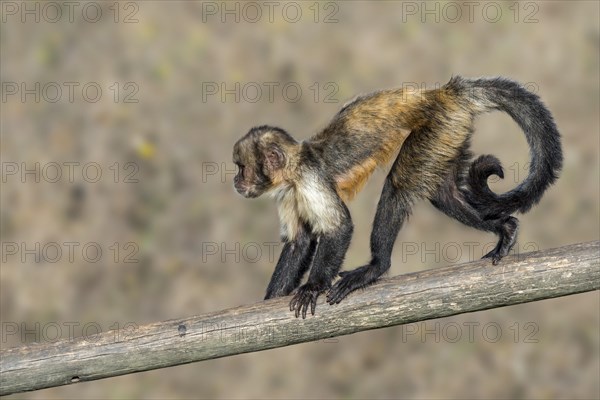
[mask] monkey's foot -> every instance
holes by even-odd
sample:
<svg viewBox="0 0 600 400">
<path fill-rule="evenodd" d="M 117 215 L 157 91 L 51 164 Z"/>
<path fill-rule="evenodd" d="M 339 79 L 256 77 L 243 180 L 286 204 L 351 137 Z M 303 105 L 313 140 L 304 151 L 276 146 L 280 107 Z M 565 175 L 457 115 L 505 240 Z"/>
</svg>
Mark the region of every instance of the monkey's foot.
<svg viewBox="0 0 600 400">
<path fill-rule="evenodd" d="M 508 255 L 515 243 L 517 238 L 518 226 L 518 220 L 513 217 L 508 217 L 503 223 L 501 228 L 500 239 L 494 249 L 482 257 L 482 259 L 488 258 L 492 259 L 492 264 L 497 265 L 502 258 Z"/>
<path fill-rule="evenodd" d="M 331 305 L 339 303 L 350 293 L 358 289 L 363 288 L 373 283 L 377 280 L 378 276 L 374 276 L 374 270 L 378 268 L 373 265 L 366 265 L 351 271 L 344 271 L 339 273 L 341 278 L 329 291 L 327 295 L 327 302 Z"/>
<path fill-rule="evenodd" d="M 482 259 L 486 259 L 488 258 L 492 260 L 492 265 L 497 265 L 499 262 L 503 257 L 499 252 L 498 247 L 500 246 L 495 246 L 497 247 L 483 256 Z"/>
<path fill-rule="evenodd" d="M 294 311 L 296 319 L 301 314 L 303 319 L 306 319 L 306 314 L 310 304 L 311 314 L 314 315 L 315 313 L 316 305 L 318 296 L 326 290 L 326 289 L 316 287 L 316 286 L 309 283 L 305 283 L 307 284 L 300 286 L 290 302 L 290 311 Z"/>
</svg>

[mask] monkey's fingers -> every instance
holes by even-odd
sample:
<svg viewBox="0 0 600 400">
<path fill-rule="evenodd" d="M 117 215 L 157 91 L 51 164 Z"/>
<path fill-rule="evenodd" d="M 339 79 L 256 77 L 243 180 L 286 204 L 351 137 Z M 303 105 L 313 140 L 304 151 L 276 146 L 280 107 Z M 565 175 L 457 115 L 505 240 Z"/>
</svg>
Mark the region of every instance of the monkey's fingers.
<svg viewBox="0 0 600 400">
<path fill-rule="evenodd" d="M 316 307 L 318 295 L 316 292 L 313 296 L 311 303 L 311 313 L 314 317 L 315 313 Z"/>
<path fill-rule="evenodd" d="M 306 302 L 303 309 L 303 319 L 305 319 L 308 308 L 310 306 L 311 315 L 315 316 L 316 305 L 319 294 L 319 291 L 308 291 L 307 294 Z"/>
<path fill-rule="evenodd" d="M 306 302 L 305 295 L 305 291 L 301 290 L 299 290 L 294 296 L 290 302 L 290 311 L 294 311 L 295 317 L 297 318 L 299 317 L 303 307 Z"/>
<path fill-rule="evenodd" d="M 331 305 L 339 303 L 350 293 L 353 291 L 364 287 L 370 283 L 368 276 L 369 272 L 372 267 L 370 264 L 351 271 L 346 271 L 338 282 L 332 287 L 327 295 L 327 302 Z"/>
<path fill-rule="evenodd" d="M 332 291 L 330 295 L 327 299 L 327 302 L 331 305 L 340 303 L 350 292 L 349 288 L 343 287 L 335 287 Z"/>
<path fill-rule="evenodd" d="M 290 302 L 289 306 L 290 310 L 291 311 L 295 311 L 298 301 L 298 294 L 299 293 L 295 294 Z"/>
<path fill-rule="evenodd" d="M 305 308 L 306 301 L 304 292 L 302 292 L 299 297 L 295 311 L 295 317 L 298 318 L 302 312 L 303 307 Z M 305 316 L 305 311 L 303 313 Z"/>
<path fill-rule="evenodd" d="M 312 299 L 309 298 L 305 299 L 302 309 L 302 318 L 304 319 L 306 318 L 306 314 L 311 301 L 311 300 Z"/>
<path fill-rule="evenodd" d="M 302 306 L 302 303 L 300 299 L 297 302 L 294 312 L 296 318 L 298 318 L 299 317 Z"/>
<path fill-rule="evenodd" d="M 331 305 L 339 303 L 344 298 L 353 290 L 350 283 L 350 278 L 349 280 L 347 276 L 335 284 L 329 292 L 327 296 L 327 302 Z"/>
</svg>

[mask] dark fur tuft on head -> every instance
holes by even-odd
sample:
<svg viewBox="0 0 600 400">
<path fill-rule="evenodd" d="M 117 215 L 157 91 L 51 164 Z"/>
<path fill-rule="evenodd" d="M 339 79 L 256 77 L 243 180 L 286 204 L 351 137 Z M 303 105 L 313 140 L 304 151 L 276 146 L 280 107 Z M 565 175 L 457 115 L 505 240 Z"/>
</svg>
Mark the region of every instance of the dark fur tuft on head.
<svg viewBox="0 0 600 400">
<path fill-rule="evenodd" d="M 247 135 L 248 136 L 259 138 L 268 133 L 274 134 L 278 140 L 284 141 L 286 143 L 292 144 L 296 144 L 296 141 L 288 132 L 281 128 L 268 125 L 263 125 L 251 128 Z"/>
</svg>

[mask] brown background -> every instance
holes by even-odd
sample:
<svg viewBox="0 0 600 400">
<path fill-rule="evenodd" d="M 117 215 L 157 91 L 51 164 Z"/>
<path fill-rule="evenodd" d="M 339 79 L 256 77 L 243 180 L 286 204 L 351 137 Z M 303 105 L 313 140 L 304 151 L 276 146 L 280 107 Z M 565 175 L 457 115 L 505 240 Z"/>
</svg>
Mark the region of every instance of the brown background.
<svg viewBox="0 0 600 400">
<path fill-rule="evenodd" d="M 565 161 L 561 178 L 535 209 L 522 217 L 516 253 L 599 239 L 599 7 L 596 1 L 498 2 L 492 9 L 477 1 L 469 16 L 469 6 L 460 2 L 393 2 L 297 3 L 303 15 L 295 23 L 296 9 L 277 2 L 270 17 L 267 5 L 249 6 L 236 2 L 150 1 L 119 4 L 116 20 L 113 2 L 99 3 L 103 15 L 94 23 L 95 9 L 78 2 L 71 21 L 66 13 L 55 23 L 55 10 L 28 1 L 28 7 L 40 7 L 40 22 L 30 15 L 13 14 L 4 1 L 1 28 L 2 130 L 1 150 L 3 173 L 1 200 L 2 267 L 0 284 L 2 348 L 69 336 L 69 324 L 76 336 L 96 331 L 203 313 L 261 300 L 279 250 L 276 211 L 269 199 L 245 200 L 232 191 L 232 144 L 253 125 L 267 123 L 282 126 L 301 140 L 323 127 L 344 102 L 358 93 L 387 87 L 443 85 L 451 76 L 506 76 L 526 84 L 541 96 L 552 112 L 563 137 Z M 318 398 L 329 397 L 432 398 L 599 397 L 599 296 L 597 292 L 358 334 L 341 338 L 20 395 L 14 398 Z M 496 238 L 460 225 L 422 202 L 400 234 L 394 253 L 392 275 L 479 258 Z M 493 114 L 479 118 L 473 147 L 477 154 L 494 153 L 507 169 L 506 179 L 493 185 L 499 192 L 513 187 L 525 176 L 528 152 L 523 135 L 507 115 Z M 344 267 L 353 268 L 368 260 L 369 231 L 385 173 L 380 171 L 350 206 L 356 229 Z M 104 251 L 99 262 L 87 262 L 80 251 L 90 242 Z M 96 83 L 103 91 L 96 103 L 81 95 L 85 83 Z M 39 103 L 33 93 L 21 98 L 21 84 L 33 89 L 39 81 Z M 39 163 L 40 182 L 31 174 L 21 177 L 22 168 L 33 169 Z M 43 257 L 38 262 L 23 250 L 37 248 Z M 78 82 L 71 102 L 65 82 Z M 65 242 L 78 243 L 71 261 Z M 69 180 L 67 162 L 79 162 Z M 102 178 L 94 184 L 94 165 L 102 170 Z M 52 183 L 56 168 L 61 165 L 62 179 Z M 137 103 L 124 102 L 134 90 Z M 10 243 L 18 247 L 17 255 L 7 250 Z M 55 103 L 55 84 L 63 89 Z M 20 91 L 9 95 L 13 82 Z M 138 183 L 126 182 L 128 172 Z M 124 262 L 131 251 L 134 263 Z M 19 173 L 7 174 L 16 164 Z M 224 15 L 224 8 L 239 11 Z M 55 243 L 64 253 L 58 258 Z M 115 184 L 115 164 L 120 174 Z"/>
</svg>

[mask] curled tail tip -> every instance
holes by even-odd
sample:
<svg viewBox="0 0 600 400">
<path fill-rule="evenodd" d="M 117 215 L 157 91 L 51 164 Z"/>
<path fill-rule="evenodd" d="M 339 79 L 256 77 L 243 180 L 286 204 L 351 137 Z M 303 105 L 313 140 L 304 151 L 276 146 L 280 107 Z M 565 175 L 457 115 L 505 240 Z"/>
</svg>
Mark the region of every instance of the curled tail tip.
<svg viewBox="0 0 600 400">
<path fill-rule="evenodd" d="M 492 174 L 504 179 L 504 174 L 502 165 L 499 159 L 492 155 L 482 155 L 472 162 L 469 171 L 469 182 L 472 187 L 484 187 L 488 189 L 487 180 Z"/>
<path fill-rule="evenodd" d="M 502 165 L 499 159 L 492 155 L 482 155 L 473 161 L 468 170 L 466 194 L 467 201 L 475 208 L 479 211 L 483 219 L 488 219 L 493 218 L 502 213 L 503 208 L 498 195 L 489 188 L 487 181 L 490 176 L 495 175 L 503 179 L 504 175 Z"/>
</svg>

